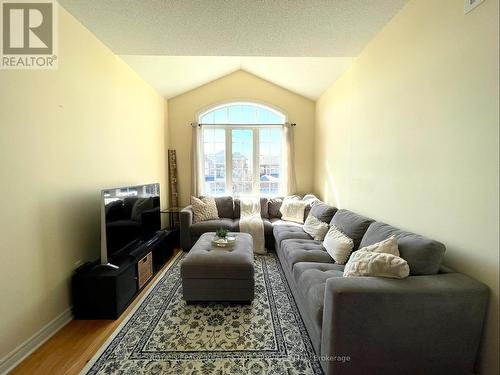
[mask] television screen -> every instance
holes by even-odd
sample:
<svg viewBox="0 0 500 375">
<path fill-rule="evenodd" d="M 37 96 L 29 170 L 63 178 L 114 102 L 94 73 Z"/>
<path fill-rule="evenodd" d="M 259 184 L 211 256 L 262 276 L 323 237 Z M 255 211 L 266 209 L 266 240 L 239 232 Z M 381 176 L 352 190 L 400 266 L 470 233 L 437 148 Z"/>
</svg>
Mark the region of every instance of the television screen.
<svg viewBox="0 0 500 375">
<path fill-rule="evenodd" d="M 110 259 L 121 250 L 134 245 L 138 245 L 154 235 L 156 231 L 161 230 L 160 207 L 160 187 L 158 183 L 153 184 L 107 189 L 102 191 L 102 196 L 104 208 L 104 216 L 106 236 L 106 251 L 107 259 Z"/>
</svg>

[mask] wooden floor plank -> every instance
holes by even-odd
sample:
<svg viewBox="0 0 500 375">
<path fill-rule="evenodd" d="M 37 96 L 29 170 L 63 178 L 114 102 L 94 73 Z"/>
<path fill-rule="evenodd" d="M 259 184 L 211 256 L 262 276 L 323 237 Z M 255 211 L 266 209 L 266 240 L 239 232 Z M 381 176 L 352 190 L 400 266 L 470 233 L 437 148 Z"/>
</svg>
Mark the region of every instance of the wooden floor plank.
<svg viewBox="0 0 500 375">
<path fill-rule="evenodd" d="M 142 292 L 137 296 L 135 300 L 117 320 L 73 320 L 64 327 L 17 366 L 10 374 L 15 375 L 41 375 L 78 374 L 114 331 L 127 316 L 145 293 L 149 290 L 160 275 L 162 271 L 172 263 L 173 256 Z M 174 255 L 178 254 L 181 250 L 176 248 Z"/>
</svg>

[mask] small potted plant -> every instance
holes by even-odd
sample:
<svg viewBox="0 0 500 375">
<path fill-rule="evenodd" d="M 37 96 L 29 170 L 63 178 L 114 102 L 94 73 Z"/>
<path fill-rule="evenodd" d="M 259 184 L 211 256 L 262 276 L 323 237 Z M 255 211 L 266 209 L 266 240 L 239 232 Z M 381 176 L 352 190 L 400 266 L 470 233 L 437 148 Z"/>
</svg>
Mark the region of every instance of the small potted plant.
<svg viewBox="0 0 500 375">
<path fill-rule="evenodd" d="M 216 230 L 216 236 L 221 239 L 226 239 L 228 232 L 228 230 L 223 228 L 220 228 Z"/>
</svg>

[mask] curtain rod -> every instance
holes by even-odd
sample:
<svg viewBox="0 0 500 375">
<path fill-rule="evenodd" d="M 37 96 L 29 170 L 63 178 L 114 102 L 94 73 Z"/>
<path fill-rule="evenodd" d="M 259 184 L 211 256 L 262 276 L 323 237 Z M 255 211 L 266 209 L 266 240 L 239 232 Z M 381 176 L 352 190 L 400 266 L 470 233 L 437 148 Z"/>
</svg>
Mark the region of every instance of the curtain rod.
<svg viewBox="0 0 500 375">
<path fill-rule="evenodd" d="M 286 124 L 234 124 L 230 123 L 224 124 L 213 124 L 195 123 L 190 123 L 191 128 L 192 127 L 197 126 L 199 127 L 204 126 L 283 126 Z M 298 125 L 295 123 L 290 123 L 290 126 L 294 127 Z"/>
</svg>

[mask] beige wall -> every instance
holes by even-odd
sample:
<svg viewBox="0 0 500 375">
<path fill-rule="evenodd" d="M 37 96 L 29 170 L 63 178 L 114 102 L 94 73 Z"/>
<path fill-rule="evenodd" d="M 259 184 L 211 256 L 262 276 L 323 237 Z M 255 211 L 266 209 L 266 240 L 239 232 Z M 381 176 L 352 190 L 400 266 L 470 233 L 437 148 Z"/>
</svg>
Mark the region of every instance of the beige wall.
<svg viewBox="0 0 500 375">
<path fill-rule="evenodd" d="M 143 82 L 134 72 L 64 10 L 60 7 L 59 20 L 59 69 L 54 71 L 0 71 L 0 190 L 2 213 L 0 217 L 0 296 L 0 359 L 69 307 L 69 281 L 76 262 L 92 260 L 99 256 L 99 190 L 106 187 L 159 181 L 165 191 L 165 111 L 167 103 L 159 94 Z"/>
<path fill-rule="evenodd" d="M 486 283 L 491 289 L 491 301 L 483 349 L 482 374 L 498 374 L 498 347 L 499 185 L 499 127 L 498 22 L 498 1 L 487 0 L 468 15 L 463 15 L 463 0 L 413 0 L 377 35 L 354 62 L 352 66 L 317 102 L 316 124 L 315 191 L 329 202 L 442 241 L 448 246 L 445 263 Z"/>
<path fill-rule="evenodd" d="M 178 166 L 178 185 L 181 206 L 188 204 L 190 199 L 191 177 L 191 132 L 190 123 L 197 120 L 197 113 L 207 107 L 232 100 L 251 100 L 277 107 L 288 114 L 288 121 L 297 123 L 295 130 L 295 155 L 297 182 L 297 188 L 299 192 L 307 192 L 312 190 L 313 164 L 313 139 L 315 104 L 310 100 L 248 73 L 240 70 L 169 100 L 169 124 L 170 148 L 177 150 Z"/>
</svg>

